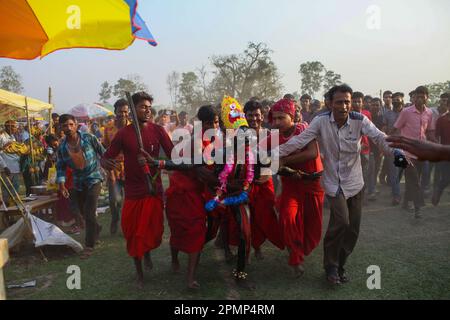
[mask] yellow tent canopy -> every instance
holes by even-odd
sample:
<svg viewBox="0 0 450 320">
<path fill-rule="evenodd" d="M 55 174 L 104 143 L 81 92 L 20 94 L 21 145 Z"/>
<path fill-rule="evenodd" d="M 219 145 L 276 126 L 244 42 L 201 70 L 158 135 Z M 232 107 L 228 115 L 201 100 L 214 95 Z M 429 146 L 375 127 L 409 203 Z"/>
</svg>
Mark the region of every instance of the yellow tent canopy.
<svg viewBox="0 0 450 320">
<path fill-rule="evenodd" d="M 26 108 L 25 106 L 27 102 L 28 108 L 30 113 L 42 113 L 44 111 L 52 112 L 50 111 L 54 108 L 52 104 L 46 103 L 36 99 L 27 97 L 14 93 L 4 90 L 0 89 L 0 121 L 3 122 L 10 119 L 16 119 L 22 117 L 26 114 Z"/>
</svg>

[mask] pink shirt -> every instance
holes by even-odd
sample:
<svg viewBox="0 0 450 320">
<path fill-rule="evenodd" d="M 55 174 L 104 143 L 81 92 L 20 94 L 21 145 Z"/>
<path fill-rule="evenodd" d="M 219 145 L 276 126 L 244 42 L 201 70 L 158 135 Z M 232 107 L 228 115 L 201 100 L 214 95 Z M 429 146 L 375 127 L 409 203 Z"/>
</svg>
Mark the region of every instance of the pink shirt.
<svg viewBox="0 0 450 320">
<path fill-rule="evenodd" d="M 427 106 L 421 114 L 414 105 L 409 107 L 402 110 L 394 126 L 395 128 L 400 130 L 401 135 L 409 138 L 421 140 L 427 140 L 426 136 L 426 132 L 435 130 L 434 125 L 432 111 Z"/>
<path fill-rule="evenodd" d="M 187 129 L 190 133 L 191 135 L 193 131 L 193 125 L 192 125 L 188 123 L 189 124 L 184 125 L 186 126 L 179 125 L 176 129 Z"/>
</svg>

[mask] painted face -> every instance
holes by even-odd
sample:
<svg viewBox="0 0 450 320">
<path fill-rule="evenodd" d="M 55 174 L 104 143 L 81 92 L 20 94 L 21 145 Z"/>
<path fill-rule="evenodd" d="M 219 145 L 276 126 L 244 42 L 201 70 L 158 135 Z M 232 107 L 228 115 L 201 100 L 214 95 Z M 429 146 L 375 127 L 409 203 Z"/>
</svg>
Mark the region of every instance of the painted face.
<svg viewBox="0 0 450 320">
<path fill-rule="evenodd" d="M 226 129 L 237 129 L 242 126 L 248 126 L 247 120 L 245 119 L 245 115 L 242 108 L 237 100 L 231 97 L 225 96 L 222 102 L 222 112 L 221 114 L 223 123 Z"/>
</svg>

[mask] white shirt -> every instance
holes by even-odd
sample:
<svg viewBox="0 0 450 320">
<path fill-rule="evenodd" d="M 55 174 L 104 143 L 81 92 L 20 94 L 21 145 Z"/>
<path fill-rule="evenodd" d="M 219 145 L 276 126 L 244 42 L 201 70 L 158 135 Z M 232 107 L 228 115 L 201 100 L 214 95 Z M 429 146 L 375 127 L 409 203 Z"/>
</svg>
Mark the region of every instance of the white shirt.
<svg viewBox="0 0 450 320">
<path fill-rule="evenodd" d="M 0 170 L 3 170 L 6 166 L 13 174 L 20 173 L 20 156 L 16 154 L 12 154 L 6 153 L 2 151 L 4 147 L 5 146 L 9 143 L 17 140 L 14 138 L 16 137 L 9 135 L 6 131 L 0 134 L 0 158 L 1 156 L 0 165 Z"/>
<path fill-rule="evenodd" d="M 390 148 L 385 140 L 386 135 L 381 131 L 365 116 L 359 113 L 354 112 L 350 112 L 346 123 L 339 129 L 331 111 L 316 116 L 306 130 L 299 135 L 293 137 L 287 142 L 279 147 L 279 154 L 281 158 L 289 155 L 294 152 L 303 148 L 310 142 L 315 139 L 319 142 L 323 156 L 324 171 L 322 179 L 322 184 L 327 195 L 335 197 L 341 189 L 346 199 L 353 197 L 361 191 L 364 185 L 360 157 L 362 135 L 366 135 L 386 154 L 393 153 L 394 149 Z"/>
</svg>

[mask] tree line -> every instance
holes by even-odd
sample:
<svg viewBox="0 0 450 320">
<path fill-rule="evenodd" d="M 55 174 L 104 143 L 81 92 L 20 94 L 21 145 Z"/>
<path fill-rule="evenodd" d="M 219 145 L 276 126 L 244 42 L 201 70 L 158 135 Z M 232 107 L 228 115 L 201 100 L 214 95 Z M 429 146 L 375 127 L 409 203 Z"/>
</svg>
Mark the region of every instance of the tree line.
<svg viewBox="0 0 450 320">
<path fill-rule="evenodd" d="M 255 97 L 262 99 L 275 100 L 282 96 L 283 85 L 281 80 L 282 76 L 272 58 L 273 51 L 264 43 L 256 43 L 250 42 L 241 53 L 225 55 L 217 55 L 210 57 L 208 63 L 190 71 L 184 72 L 173 71 L 167 76 L 166 83 L 171 102 L 171 108 L 182 109 L 194 114 L 199 106 L 205 104 L 215 104 L 220 102 L 224 95 L 230 95 L 243 102 Z M 302 94 L 307 94 L 318 97 L 335 85 L 343 83 L 342 76 L 334 71 L 327 68 L 319 61 L 308 61 L 300 64 L 298 72 L 300 77 L 299 89 Z M 120 78 L 114 84 L 107 81 L 101 83 L 98 98 L 102 103 L 110 103 L 113 98 L 117 99 L 124 97 L 126 92 L 148 91 L 148 88 L 141 76 L 137 74 L 131 74 Z M 0 88 L 6 90 L 17 93 L 24 93 L 23 79 L 11 66 L 5 66 L 0 69 Z M 427 84 L 430 94 L 429 99 L 432 106 L 439 102 L 439 97 L 442 93 L 450 91 L 450 79 L 449 81 Z M 294 96 L 300 96 L 299 92 L 293 92 Z"/>
</svg>

